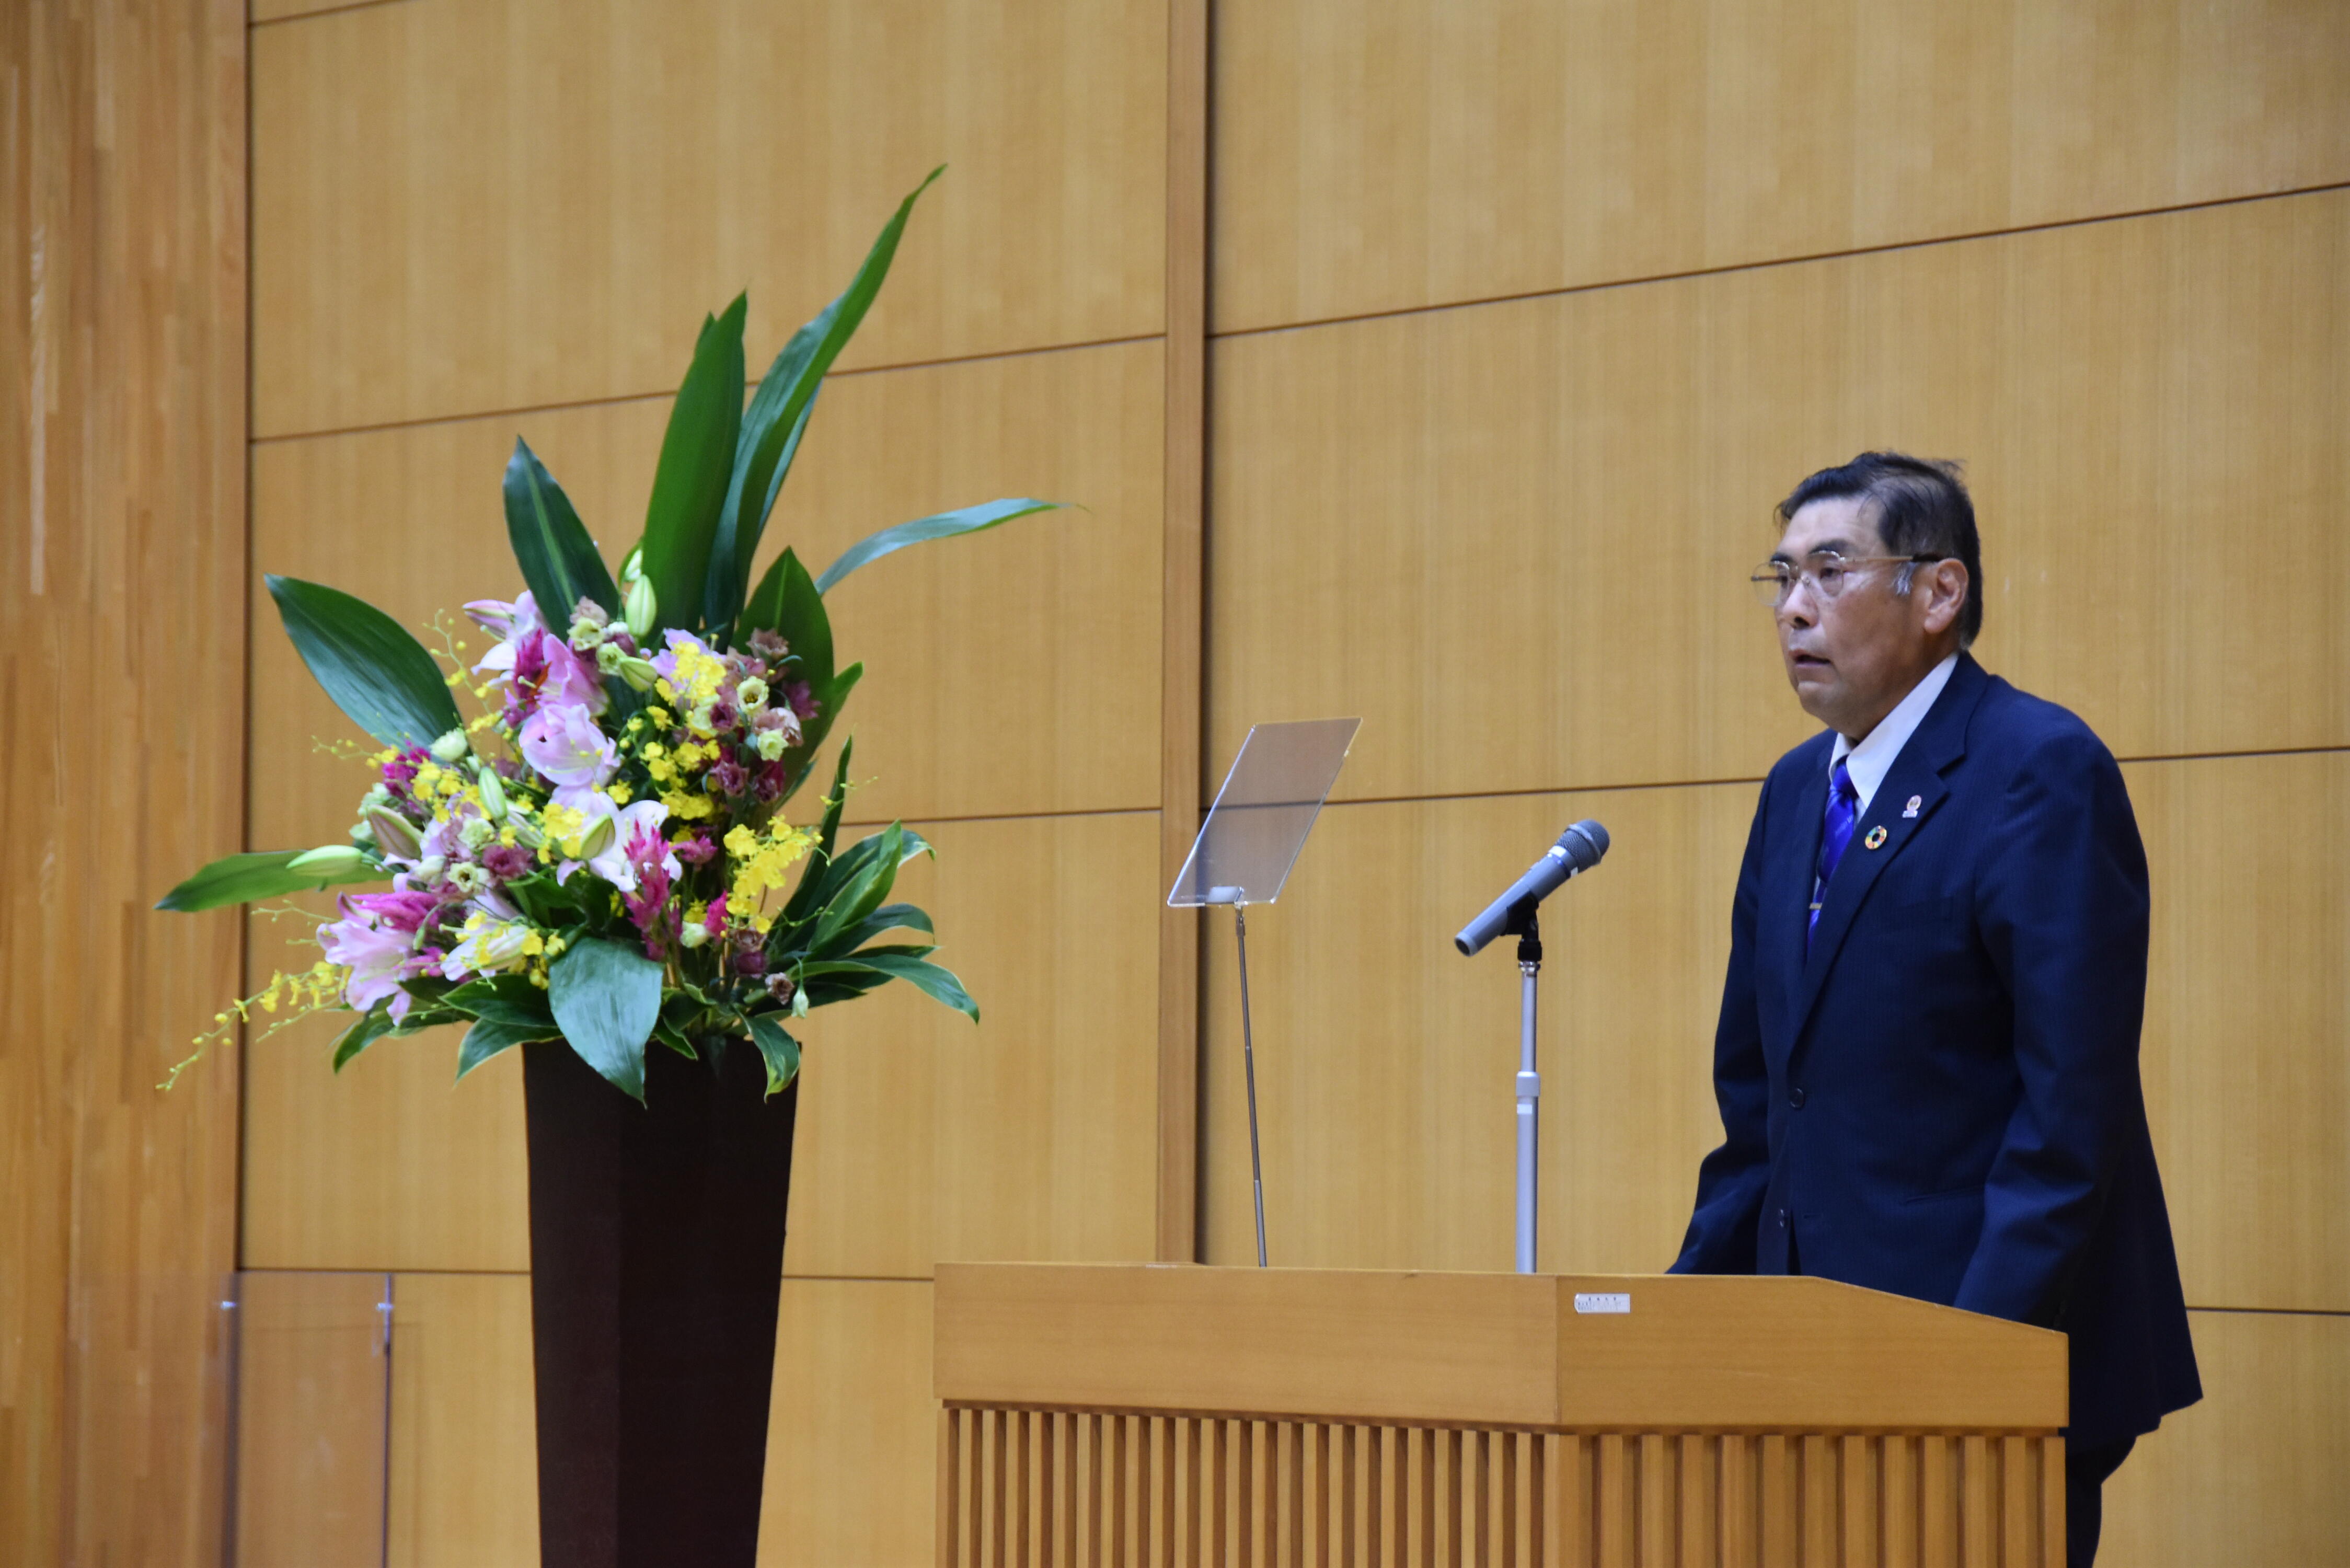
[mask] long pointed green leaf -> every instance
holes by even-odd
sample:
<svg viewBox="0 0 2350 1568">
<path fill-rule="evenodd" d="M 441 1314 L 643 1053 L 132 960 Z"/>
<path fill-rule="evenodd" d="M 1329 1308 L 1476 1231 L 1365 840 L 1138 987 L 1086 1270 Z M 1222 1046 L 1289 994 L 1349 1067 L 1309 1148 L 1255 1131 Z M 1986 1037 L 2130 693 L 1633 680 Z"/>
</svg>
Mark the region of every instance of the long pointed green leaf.
<svg viewBox="0 0 2350 1568">
<path fill-rule="evenodd" d="M 1061 508 L 1065 504 L 1023 498 L 998 500 L 908 522 L 880 530 L 851 546 L 815 580 L 817 592 L 827 593 L 856 568 L 908 545 L 984 531 L 1017 517 Z"/>
<path fill-rule="evenodd" d="M 846 799 L 848 767 L 853 746 L 853 735 L 846 739 L 838 755 L 832 790 L 827 797 L 816 846 L 804 860 L 800 878 L 778 921 L 778 929 L 785 929 L 812 917 L 819 909 L 824 873 L 833 858 L 839 824 Z"/>
<path fill-rule="evenodd" d="M 775 1014 L 759 1014 L 749 1019 L 753 1039 L 761 1054 L 766 1067 L 767 1095 L 773 1096 L 789 1085 L 796 1076 L 799 1070 L 801 1051 L 797 1041 L 785 1031 Z"/>
<path fill-rule="evenodd" d="M 825 950 L 841 932 L 864 921 L 885 901 L 899 868 L 904 829 L 893 822 L 879 836 L 879 847 L 828 901 L 817 921 L 810 950 L 816 952 Z"/>
<path fill-rule="evenodd" d="M 337 1073 L 377 1039 L 393 1031 L 396 1026 L 389 1014 L 388 1004 L 380 1004 L 354 1023 L 338 1039 L 333 1052 L 332 1069 Z"/>
<path fill-rule="evenodd" d="M 412 636 L 383 612 L 349 595 L 324 586 L 273 575 L 265 579 L 290 639 L 317 681 L 343 712 L 369 735 L 394 746 L 426 746 L 463 722 L 440 667 Z"/>
<path fill-rule="evenodd" d="M 794 661 L 779 679 L 806 681 L 819 689 L 834 677 L 834 644 L 828 617 L 821 596 L 793 550 L 786 548 L 764 575 L 740 616 L 738 643 L 758 629 L 773 631 L 785 640 Z"/>
<path fill-rule="evenodd" d="M 787 802 L 803 784 L 815 764 L 816 756 L 850 692 L 862 676 L 862 665 L 858 662 L 837 673 L 828 685 L 817 688 L 814 694 L 818 707 L 816 715 L 803 725 L 803 738 L 800 746 L 785 753 L 784 760 L 788 770 L 782 798 Z"/>
<path fill-rule="evenodd" d="M 979 1020 L 979 1008 L 952 972 L 926 960 L 901 954 L 868 951 L 847 960 L 806 965 L 811 979 L 840 980 L 864 971 L 907 981 L 943 1004 L 966 1014 L 976 1023 Z"/>
<path fill-rule="evenodd" d="M 456 1079 L 461 1082 L 470 1072 L 512 1046 L 561 1038 L 551 1025 L 544 1023 L 524 1023 L 481 1018 L 473 1023 L 461 1042 Z"/>
<path fill-rule="evenodd" d="M 875 937 L 892 930 L 915 930 L 934 934 L 934 927 L 927 912 L 911 904 L 885 904 L 856 926 L 843 929 L 821 949 L 811 949 L 811 958 L 828 959 L 851 953 Z"/>
<path fill-rule="evenodd" d="M 390 876 L 390 870 L 370 868 L 348 876 L 322 878 L 315 873 L 293 873 L 286 867 L 306 850 L 235 854 L 210 863 L 168 892 L 154 907 L 159 909 L 192 912 L 307 889 L 322 889 L 328 886 L 385 880 Z"/>
<path fill-rule="evenodd" d="M 611 1083 L 642 1103 L 645 1096 L 645 1049 L 660 1013 L 662 966 L 631 947 L 598 938 L 578 940 L 551 965 L 549 999 L 554 1018 L 572 1049 Z"/>
<path fill-rule="evenodd" d="M 880 232 L 847 289 L 794 335 L 775 358 L 744 416 L 709 578 L 707 619 L 713 626 L 730 620 L 741 603 L 760 537 L 806 429 L 824 378 L 860 325 L 885 280 L 916 200 L 945 171 L 941 164 L 908 195 Z"/>
<path fill-rule="evenodd" d="M 503 492 L 511 545 L 525 582 L 537 603 L 542 618 L 560 634 L 580 598 L 590 599 L 615 616 L 622 607 L 615 582 L 565 493 L 519 436 L 504 473 Z"/>
<path fill-rule="evenodd" d="M 739 295 L 720 317 L 705 321 L 690 367 L 674 402 L 654 479 L 644 536 L 642 566 L 656 595 L 659 626 L 692 628 L 702 609 L 705 579 L 730 482 L 743 413 L 743 389 L 745 379 L 743 336 L 747 299 Z"/>
</svg>

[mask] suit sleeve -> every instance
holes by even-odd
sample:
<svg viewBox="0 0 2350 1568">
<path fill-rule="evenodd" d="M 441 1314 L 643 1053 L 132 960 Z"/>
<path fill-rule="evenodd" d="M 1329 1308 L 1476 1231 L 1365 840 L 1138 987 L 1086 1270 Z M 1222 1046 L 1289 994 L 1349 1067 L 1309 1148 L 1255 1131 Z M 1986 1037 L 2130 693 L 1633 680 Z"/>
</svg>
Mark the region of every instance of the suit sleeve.
<svg viewBox="0 0 2350 1568">
<path fill-rule="evenodd" d="M 2149 893 L 2144 853 L 2120 771 L 2106 749 L 2085 730 L 2070 730 L 2034 746 L 2012 775 L 1982 863 L 1977 906 L 1980 929 L 2013 1005 L 2013 1047 L 2022 1092 L 1985 1182 L 1983 1228 L 1954 1303 L 1961 1308 L 2044 1325 L 2060 1321 L 2075 1265 L 2097 1223 L 2131 1130 L 2143 1117 L 2137 1068 L 2148 953 Z"/>
<path fill-rule="evenodd" d="M 1669 1272 L 1690 1273 L 1750 1273 L 1754 1271 L 1760 1212 L 1770 1173 L 1767 1131 L 1767 1080 L 1754 980 L 1754 950 L 1769 785 L 1766 781 L 1751 830 L 1733 903 L 1731 948 L 1715 1044 L 1714 1084 L 1726 1139 L 1700 1165 L 1694 1211 L 1681 1251 Z"/>
</svg>

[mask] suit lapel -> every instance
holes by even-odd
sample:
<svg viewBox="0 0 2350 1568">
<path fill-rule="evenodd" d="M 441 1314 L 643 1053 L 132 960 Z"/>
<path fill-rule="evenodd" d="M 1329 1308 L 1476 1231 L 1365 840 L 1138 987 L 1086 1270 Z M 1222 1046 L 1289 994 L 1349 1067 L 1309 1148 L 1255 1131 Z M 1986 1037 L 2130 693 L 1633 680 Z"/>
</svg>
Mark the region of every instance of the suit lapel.
<svg viewBox="0 0 2350 1568">
<path fill-rule="evenodd" d="M 1970 656 L 1962 655 L 1944 690 L 1904 746 L 1854 830 L 1854 836 L 1825 893 L 1820 918 L 1803 961 L 1790 1023 L 1789 1050 L 1800 1036 L 1844 941 L 1878 877 L 1924 827 L 1950 791 L 1941 774 L 1963 756 L 1969 721 L 1990 679 Z M 1915 817 L 1907 815 L 1913 796 L 1918 803 Z M 1825 784 L 1819 800 L 1825 815 Z"/>
</svg>

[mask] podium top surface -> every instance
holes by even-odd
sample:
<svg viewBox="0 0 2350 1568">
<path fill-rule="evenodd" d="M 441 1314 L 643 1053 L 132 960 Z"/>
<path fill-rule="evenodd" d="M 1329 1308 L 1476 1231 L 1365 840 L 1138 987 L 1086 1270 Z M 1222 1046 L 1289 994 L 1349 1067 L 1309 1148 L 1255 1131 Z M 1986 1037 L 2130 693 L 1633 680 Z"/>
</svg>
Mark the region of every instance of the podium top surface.
<svg viewBox="0 0 2350 1568">
<path fill-rule="evenodd" d="M 1509 1274 L 1226 1268 L 1175 1264 L 941 1264 L 936 1272 L 934 1383 L 938 1397 L 954 1403 L 1569 1428 L 2050 1432 L 2066 1421 L 2066 1341 L 2063 1334 L 1825 1280 L 1801 1277 Z"/>
</svg>

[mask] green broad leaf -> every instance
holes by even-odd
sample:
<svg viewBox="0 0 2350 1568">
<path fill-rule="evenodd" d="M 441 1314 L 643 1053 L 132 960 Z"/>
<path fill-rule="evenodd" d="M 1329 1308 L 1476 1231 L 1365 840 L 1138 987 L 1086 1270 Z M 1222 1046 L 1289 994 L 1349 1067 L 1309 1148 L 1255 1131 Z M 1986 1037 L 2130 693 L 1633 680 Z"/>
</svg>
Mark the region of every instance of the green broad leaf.
<svg viewBox="0 0 2350 1568">
<path fill-rule="evenodd" d="M 348 1062 L 355 1058 L 377 1039 L 393 1031 L 395 1026 L 390 1016 L 388 1003 L 380 1003 L 355 1022 L 336 1042 L 332 1057 L 332 1070 L 338 1074 Z"/>
<path fill-rule="evenodd" d="M 631 947 L 608 940 L 591 939 L 578 941 L 555 961 L 549 971 L 551 1012 L 563 1037 L 581 1057 L 616 1086 L 642 1103 L 645 1096 L 645 1049 L 660 1011 L 662 966 Z"/>
<path fill-rule="evenodd" d="M 653 1037 L 667 1048 L 689 1060 L 698 1060 L 698 1054 L 688 1036 L 673 1023 L 665 1019 L 656 1023 Z"/>
<path fill-rule="evenodd" d="M 784 1029 L 775 1013 L 754 1015 L 749 1021 L 753 1039 L 760 1052 L 766 1068 L 767 1095 L 771 1096 L 788 1085 L 797 1075 L 800 1064 L 800 1047 L 795 1039 Z"/>
<path fill-rule="evenodd" d="M 481 1022 L 519 1028 L 536 1028 L 543 1032 L 527 1038 L 556 1038 L 560 1033 L 554 1021 L 548 992 L 535 985 L 525 976 L 506 974 L 477 979 L 452 990 L 441 999 L 440 1005 Z"/>
<path fill-rule="evenodd" d="M 747 297 L 740 295 L 719 317 L 705 320 L 692 359 L 675 400 L 655 473 L 643 541 L 642 568 L 655 593 L 658 627 L 693 628 L 703 607 L 705 580 L 729 486 L 743 415 L 745 372 L 743 339 Z"/>
<path fill-rule="evenodd" d="M 861 997 L 888 981 L 892 977 L 872 971 L 861 971 L 855 974 L 843 974 L 814 978 L 806 981 L 801 991 L 811 1009 Z"/>
<path fill-rule="evenodd" d="M 909 545 L 983 531 L 1024 515 L 1062 508 L 1066 504 L 1022 498 L 997 500 L 883 528 L 851 546 L 816 579 L 818 593 L 827 593 L 858 567 Z"/>
<path fill-rule="evenodd" d="M 905 198 L 880 232 L 847 289 L 793 335 L 771 366 L 743 415 L 733 470 L 710 566 L 706 618 L 712 627 L 732 620 L 742 603 L 759 541 L 806 430 L 824 379 L 865 317 L 884 282 L 916 201 L 945 171 L 941 164 Z"/>
<path fill-rule="evenodd" d="M 525 579 L 546 624 L 561 636 L 578 600 L 588 597 L 616 617 L 623 607 L 614 580 L 565 493 L 523 440 L 518 437 L 504 479 L 504 501 L 511 544 Z"/>
<path fill-rule="evenodd" d="M 824 870 L 831 864 L 847 793 L 847 783 L 854 735 L 846 738 L 837 758 L 832 789 L 826 798 L 817 845 L 805 861 L 798 884 L 781 914 L 778 926 L 788 927 L 812 917 L 821 906 L 821 891 Z"/>
<path fill-rule="evenodd" d="M 270 574 L 265 579 L 287 633 L 308 669 L 338 707 L 367 733 L 393 747 L 425 746 L 463 723 L 441 669 L 418 641 L 389 616 L 356 597 L 323 586 Z"/>
<path fill-rule="evenodd" d="M 904 831 L 901 825 L 893 823 L 879 835 L 879 846 L 846 880 L 825 905 L 810 943 L 812 951 L 823 951 L 845 930 L 868 919 L 886 899 L 901 861 L 899 853 Z"/>
<path fill-rule="evenodd" d="M 317 874 L 296 874 L 287 869 L 288 863 L 306 850 L 235 854 L 212 862 L 169 891 L 154 907 L 159 909 L 192 912 L 304 890 L 321 889 L 329 886 L 388 880 L 390 869 L 370 868 L 344 877 L 321 879 Z"/>
<path fill-rule="evenodd" d="M 845 978 L 865 971 L 908 981 L 942 1004 L 964 1013 L 977 1023 L 980 1011 L 952 972 L 923 958 L 869 950 L 850 959 L 807 964 L 805 971 L 811 982 Z"/>
<path fill-rule="evenodd" d="M 787 548 L 769 568 L 743 610 L 738 628 L 738 643 L 758 629 L 773 631 L 785 640 L 794 661 L 770 683 L 804 680 L 818 691 L 835 676 L 833 635 L 822 597 L 792 548 Z"/>
<path fill-rule="evenodd" d="M 471 1022 L 467 1015 L 454 1010 L 438 1007 L 412 1007 L 389 1033 L 391 1037 L 404 1037 L 442 1026 Z"/>
<path fill-rule="evenodd" d="M 817 712 L 804 723 L 802 745 L 784 753 L 788 774 L 781 798 L 788 802 L 813 770 L 816 755 L 847 698 L 861 677 L 863 666 L 858 662 L 836 674 L 830 682 L 813 691 Z"/>
<path fill-rule="evenodd" d="M 829 959 L 853 954 L 862 945 L 889 931 L 911 929 L 935 934 L 928 913 L 910 904 L 885 905 L 856 926 L 845 929 L 818 947 L 812 947 L 809 957 Z"/>
<path fill-rule="evenodd" d="M 537 1025 L 493 1021 L 485 1016 L 473 1023 L 461 1041 L 456 1080 L 460 1082 L 475 1068 L 512 1046 L 561 1038 L 550 1023 Z"/>
<path fill-rule="evenodd" d="M 552 870 L 541 870 L 504 886 L 504 892 L 536 925 L 552 929 L 576 922 L 588 913 L 579 895 L 590 884 L 575 877 L 572 886 L 558 884 Z"/>
</svg>

